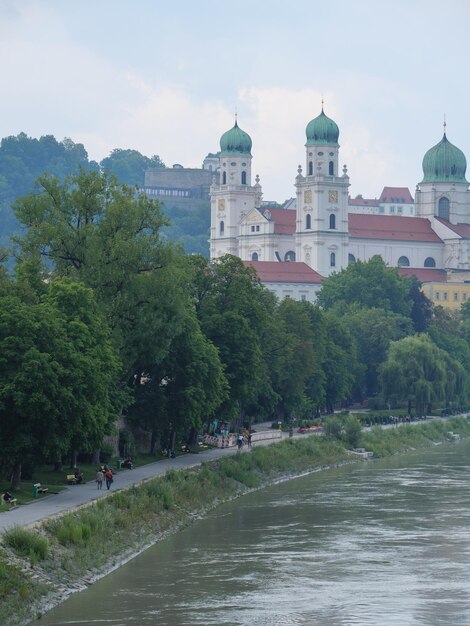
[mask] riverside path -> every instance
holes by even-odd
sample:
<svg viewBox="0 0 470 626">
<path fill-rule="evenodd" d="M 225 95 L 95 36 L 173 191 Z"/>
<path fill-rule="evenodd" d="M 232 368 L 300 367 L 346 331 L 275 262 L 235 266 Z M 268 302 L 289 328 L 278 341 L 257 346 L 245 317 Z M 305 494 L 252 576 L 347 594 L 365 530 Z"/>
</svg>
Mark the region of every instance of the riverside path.
<svg viewBox="0 0 470 626">
<path fill-rule="evenodd" d="M 216 448 L 203 451 L 196 454 L 185 454 L 172 459 L 166 459 L 138 467 L 132 470 L 121 470 L 115 475 L 113 484 L 109 492 L 104 487 L 102 491 L 97 490 L 96 482 L 92 481 L 79 485 L 71 486 L 57 494 L 52 494 L 27 504 L 14 507 L 0 514 L 0 532 L 15 526 L 27 526 L 82 505 L 107 496 L 117 490 L 135 485 L 152 478 L 163 475 L 169 470 L 193 467 L 205 462 L 236 453 L 236 447 L 222 449 Z M 280 441 L 280 439 L 267 439 L 256 442 L 252 446 L 267 445 Z M 258 431 L 270 427 L 271 423 L 255 425 Z M 283 438 L 288 436 L 287 432 L 283 434 Z"/>
</svg>

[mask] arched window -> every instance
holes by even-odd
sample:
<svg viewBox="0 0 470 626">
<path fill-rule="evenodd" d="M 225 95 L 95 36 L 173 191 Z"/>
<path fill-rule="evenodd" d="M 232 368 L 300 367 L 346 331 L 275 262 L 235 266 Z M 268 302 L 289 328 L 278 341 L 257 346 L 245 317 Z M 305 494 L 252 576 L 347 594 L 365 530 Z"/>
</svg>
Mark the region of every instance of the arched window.
<svg viewBox="0 0 470 626">
<path fill-rule="evenodd" d="M 221 221 L 219 227 L 219 232 L 221 236 L 224 235 L 224 221 Z"/>
<path fill-rule="evenodd" d="M 241 183 L 242 185 L 246 185 L 247 184 L 246 171 L 242 171 L 241 176 Z"/>
<path fill-rule="evenodd" d="M 424 267 L 434 268 L 436 267 L 436 263 L 434 258 L 430 257 L 429 257 L 425 259 L 424 263 Z"/>
<path fill-rule="evenodd" d="M 331 161 L 329 163 L 329 175 L 334 175 L 334 163 L 335 162 Z"/>
<path fill-rule="evenodd" d="M 226 172 L 224 171 L 222 175 L 222 184 L 225 185 L 226 183 Z"/>
<path fill-rule="evenodd" d="M 312 215 L 308 214 L 306 216 L 306 229 L 311 229 L 311 216 Z"/>
<path fill-rule="evenodd" d="M 329 221 L 329 228 L 331 229 L 335 229 L 336 227 L 336 217 L 334 214 L 330 214 Z"/>
<path fill-rule="evenodd" d="M 405 256 L 401 256 L 398 260 L 398 267 L 409 267 L 410 265 L 409 259 Z"/>
<path fill-rule="evenodd" d="M 334 252 L 333 251 L 330 255 L 330 265 L 331 267 L 335 267 L 336 265 L 336 256 Z"/>
<path fill-rule="evenodd" d="M 438 208 L 438 216 L 448 221 L 449 219 L 449 199 L 446 197 L 442 197 L 439 199 Z"/>
<path fill-rule="evenodd" d="M 295 262 L 296 258 L 295 253 L 294 251 L 287 251 L 284 257 L 284 261 L 289 262 Z"/>
<path fill-rule="evenodd" d="M 348 263 L 350 264 L 355 263 L 356 260 L 354 255 L 350 253 L 348 255 Z"/>
<path fill-rule="evenodd" d="M 308 170 L 308 175 L 311 176 L 313 175 L 313 162 L 311 161 L 309 161 Z"/>
<path fill-rule="evenodd" d="M 251 260 L 254 261 L 258 261 L 258 254 L 257 252 L 253 252 L 252 255 Z"/>
</svg>

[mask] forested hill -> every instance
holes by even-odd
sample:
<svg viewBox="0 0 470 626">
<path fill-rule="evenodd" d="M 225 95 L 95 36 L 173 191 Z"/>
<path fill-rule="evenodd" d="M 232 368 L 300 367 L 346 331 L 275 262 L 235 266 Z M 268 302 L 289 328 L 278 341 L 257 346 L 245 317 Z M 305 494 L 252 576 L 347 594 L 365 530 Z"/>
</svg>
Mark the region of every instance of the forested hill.
<svg viewBox="0 0 470 626">
<path fill-rule="evenodd" d="M 143 186 L 145 170 L 151 168 L 166 167 L 158 155 L 147 157 L 136 150 L 128 149 L 116 149 L 99 163 L 89 159 L 88 154 L 83 144 L 77 143 L 67 138 L 60 142 L 52 135 L 46 135 L 37 139 L 21 134 L 4 138 L 0 142 L 0 246 L 8 246 L 11 235 L 17 231 L 19 227 L 11 207 L 17 197 L 33 192 L 36 179 L 46 172 L 62 180 L 68 175 L 77 173 L 80 167 L 86 170 L 105 170 L 116 176 L 119 182 L 134 186 Z M 172 225 L 164 230 L 167 237 L 184 245 L 186 252 L 208 253 L 209 204 L 201 210 L 198 206 L 193 213 L 190 207 L 187 211 L 167 206 L 163 206 L 163 210 Z"/>
</svg>

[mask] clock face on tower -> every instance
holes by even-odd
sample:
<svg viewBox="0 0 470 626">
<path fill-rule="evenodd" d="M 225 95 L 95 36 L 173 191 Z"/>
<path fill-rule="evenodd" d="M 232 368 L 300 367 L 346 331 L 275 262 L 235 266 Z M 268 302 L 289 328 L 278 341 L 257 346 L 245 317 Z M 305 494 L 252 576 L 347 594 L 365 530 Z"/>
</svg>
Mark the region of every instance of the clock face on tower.
<svg viewBox="0 0 470 626">
<path fill-rule="evenodd" d="M 329 191 L 329 202 L 332 203 L 337 203 L 338 201 L 338 192 L 336 191 Z"/>
</svg>

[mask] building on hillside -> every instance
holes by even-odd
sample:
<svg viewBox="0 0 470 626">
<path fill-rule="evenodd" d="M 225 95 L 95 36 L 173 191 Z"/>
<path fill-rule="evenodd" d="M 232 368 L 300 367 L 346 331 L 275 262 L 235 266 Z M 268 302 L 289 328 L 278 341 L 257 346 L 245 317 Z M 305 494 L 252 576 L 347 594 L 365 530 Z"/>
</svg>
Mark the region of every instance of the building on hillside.
<svg viewBox="0 0 470 626">
<path fill-rule="evenodd" d="M 339 149 L 339 129 L 336 123 L 326 116 L 322 108 L 320 115 L 309 122 L 306 128 L 305 167 L 299 165 L 295 179 L 296 194 L 295 207 L 290 201 L 287 208 L 274 208 L 263 205 L 260 179 L 257 174 L 252 181 L 252 140 L 237 123 L 221 136 L 219 157 L 220 179 L 211 184 L 211 217 L 210 258 L 217 258 L 227 253 L 235 255 L 255 267 L 263 283 L 277 293 L 313 300 L 318 290 L 318 281 L 358 260 L 365 261 L 379 254 L 389 265 L 405 269 L 425 283 L 434 283 L 437 269 L 445 273 L 446 282 L 465 284 L 463 274 L 470 271 L 470 198 L 469 185 L 465 178 L 466 162 L 464 153 L 448 141 L 445 131 L 441 141 L 425 153 L 423 161 L 423 180 L 417 185 L 415 203 L 407 188 L 385 187 L 378 201 L 351 204 L 348 192 L 350 181 L 347 167 L 340 164 Z M 316 273 L 311 282 L 303 282 L 301 294 L 295 276 L 305 276 L 306 266 Z M 349 209 L 362 206 L 372 210 L 365 213 Z M 282 264 L 289 264 L 287 271 Z"/>
<path fill-rule="evenodd" d="M 160 168 L 150 169 L 145 172 L 144 186 L 142 190 L 151 197 L 159 200 L 168 206 L 174 206 L 182 208 L 203 203 L 209 205 L 209 193 L 213 178 L 218 176 L 219 159 L 217 154 L 210 153 L 204 158 L 203 168 L 186 168 L 179 164 L 174 164 L 172 168 Z"/>
</svg>

